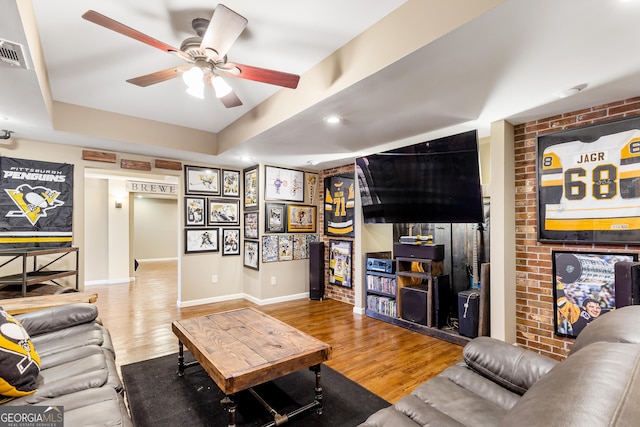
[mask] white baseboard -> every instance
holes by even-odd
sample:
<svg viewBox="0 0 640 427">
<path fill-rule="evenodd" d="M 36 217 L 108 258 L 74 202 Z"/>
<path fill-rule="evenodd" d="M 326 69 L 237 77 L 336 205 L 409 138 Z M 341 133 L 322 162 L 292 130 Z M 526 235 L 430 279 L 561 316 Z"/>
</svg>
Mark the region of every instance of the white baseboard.
<svg viewBox="0 0 640 427">
<path fill-rule="evenodd" d="M 296 300 L 300 299 L 309 298 L 309 293 L 305 291 L 305 293 L 289 295 L 288 296 L 278 297 L 267 299 L 258 299 L 254 297 L 244 293 L 244 299 L 245 299 L 258 305 L 268 305 L 276 303 Z"/>
<path fill-rule="evenodd" d="M 365 309 L 362 307 L 358 307 L 354 306 L 353 308 L 353 312 L 356 314 L 362 315 L 365 314 Z"/>
<path fill-rule="evenodd" d="M 231 294 L 229 295 L 194 300 L 186 301 L 182 301 L 178 300 L 177 305 L 179 308 L 196 306 L 201 305 L 232 300 L 239 299 L 243 299 L 244 294 Z"/>
<path fill-rule="evenodd" d="M 122 278 L 118 279 L 102 280 L 84 281 L 84 286 L 101 285 L 120 284 L 123 283 L 128 283 L 132 281 L 135 281 L 135 278 L 131 277 L 133 278 Z"/>
<path fill-rule="evenodd" d="M 176 261 L 179 259 L 176 257 L 172 257 L 168 258 L 160 258 L 140 259 L 136 259 L 139 263 L 154 262 L 172 261 Z"/>
<path fill-rule="evenodd" d="M 301 294 L 297 294 L 280 297 L 265 299 L 259 299 L 245 293 L 233 294 L 218 297 L 214 297 L 187 301 L 177 301 L 177 306 L 181 308 L 226 301 L 237 299 L 244 299 L 258 305 L 267 305 L 276 303 L 308 298 L 309 294 L 306 292 Z"/>
</svg>

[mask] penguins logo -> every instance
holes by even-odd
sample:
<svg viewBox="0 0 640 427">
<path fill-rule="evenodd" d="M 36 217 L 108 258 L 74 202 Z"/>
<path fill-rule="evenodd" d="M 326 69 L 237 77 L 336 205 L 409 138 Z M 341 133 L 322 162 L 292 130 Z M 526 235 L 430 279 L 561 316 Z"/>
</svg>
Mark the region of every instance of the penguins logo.
<svg viewBox="0 0 640 427">
<path fill-rule="evenodd" d="M 14 189 L 5 189 L 5 191 L 19 209 L 7 212 L 6 217 L 24 217 L 28 219 L 31 225 L 35 225 L 41 217 L 47 217 L 47 211 L 58 207 L 64 205 L 63 201 L 57 200 L 61 193 L 58 191 L 41 186 L 33 187 L 27 184 L 23 184 Z"/>
</svg>

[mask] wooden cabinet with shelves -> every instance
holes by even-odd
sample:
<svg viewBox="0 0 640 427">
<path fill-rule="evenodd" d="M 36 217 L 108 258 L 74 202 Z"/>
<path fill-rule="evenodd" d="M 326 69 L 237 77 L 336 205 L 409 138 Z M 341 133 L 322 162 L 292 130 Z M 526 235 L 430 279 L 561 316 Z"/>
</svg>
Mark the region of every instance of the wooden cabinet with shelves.
<svg viewBox="0 0 640 427">
<path fill-rule="evenodd" d="M 427 290 L 426 318 L 428 327 L 433 326 L 433 277 L 438 276 L 443 274 L 443 261 L 435 261 L 428 259 L 412 258 L 396 257 L 396 269 L 398 293 L 400 296 L 400 289 L 406 286 L 425 286 Z M 400 317 L 402 317 L 402 304 L 400 299 Z"/>
<path fill-rule="evenodd" d="M 75 276 L 75 289 L 78 290 L 78 248 L 74 247 L 66 247 L 62 248 L 20 248 L 0 250 L 0 258 L 9 258 L 0 265 L 0 269 L 6 269 L 13 268 L 13 272 L 19 267 L 19 273 L 9 274 L 0 277 L 0 287 L 12 285 L 20 285 L 22 290 L 22 297 L 26 296 L 28 286 L 49 282 L 59 285 L 56 280 L 64 277 Z M 63 258 L 70 254 L 75 255 L 74 267 L 62 269 L 49 269 L 55 264 L 59 264 Z M 43 261 L 42 265 L 38 266 L 38 257 L 48 256 L 46 255 L 52 255 Z"/>
</svg>

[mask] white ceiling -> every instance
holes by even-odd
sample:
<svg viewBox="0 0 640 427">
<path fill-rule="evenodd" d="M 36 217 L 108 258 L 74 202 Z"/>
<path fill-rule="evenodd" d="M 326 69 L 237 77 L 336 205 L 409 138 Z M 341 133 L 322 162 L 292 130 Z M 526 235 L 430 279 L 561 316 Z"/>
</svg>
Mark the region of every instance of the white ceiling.
<svg viewBox="0 0 640 427">
<path fill-rule="evenodd" d="M 50 0 L 32 0 L 49 86 L 38 80 L 31 59 L 29 71 L 0 65 L 0 129 L 15 130 L 15 138 L 41 140 L 190 161 L 243 167 L 239 155 L 250 155 L 256 161 L 295 167 L 309 167 L 308 161 L 318 162 L 317 169 L 348 163 L 357 155 L 473 129 L 486 137 L 490 122 L 505 119 L 515 124 L 640 95 L 640 55 L 636 55 L 639 37 L 640 0 L 509 0 L 376 72 L 323 99 L 217 155 L 208 156 L 179 149 L 135 144 L 55 131 L 46 101 L 48 90 L 55 101 L 217 133 L 244 116 L 253 114 L 255 107 L 283 88 L 256 82 L 226 78 L 245 105 L 227 110 L 213 95 L 200 100 L 186 94 L 181 78 L 142 88 L 124 82 L 128 79 L 184 63 L 177 58 L 80 18 L 90 8 L 175 47 L 194 34 L 189 24 L 194 17 L 210 18 L 216 3 L 200 0 L 127 1 L 65 0 L 64 5 Z M 305 73 L 394 10 L 405 5 L 405 0 L 372 1 L 368 0 L 277 0 L 266 2 L 227 0 L 224 4 L 249 19 L 247 28 L 228 52 L 230 61 L 302 75 L 299 90 L 305 83 Z M 34 54 L 34 42 L 22 28 L 17 5 L 28 0 L 4 0 L 0 6 L 0 38 L 22 44 L 28 54 Z M 332 111 L 346 118 L 340 126 L 328 127 L 321 118 Z M 557 92 L 585 83 L 588 87 L 573 97 L 557 99 Z M 408 37 L 424 28 L 404 28 Z M 452 4 L 463 0 L 440 0 Z"/>
</svg>

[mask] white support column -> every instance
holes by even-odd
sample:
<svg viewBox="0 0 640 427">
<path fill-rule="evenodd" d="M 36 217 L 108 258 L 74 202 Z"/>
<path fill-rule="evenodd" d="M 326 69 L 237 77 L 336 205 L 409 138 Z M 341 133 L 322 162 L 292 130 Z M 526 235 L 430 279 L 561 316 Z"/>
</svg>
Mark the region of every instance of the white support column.
<svg viewBox="0 0 640 427">
<path fill-rule="evenodd" d="M 129 271 L 129 212 L 130 207 L 128 194 L 124 180 L 110 179 L 108 189 L 108 262 L 108 282 L 115 283 L 125 282 L 130 280 Z M 116 202 L 120 202 L 122 207 L 116 207 Z"/>
</svg>

